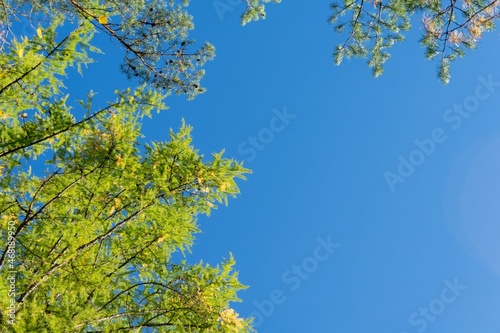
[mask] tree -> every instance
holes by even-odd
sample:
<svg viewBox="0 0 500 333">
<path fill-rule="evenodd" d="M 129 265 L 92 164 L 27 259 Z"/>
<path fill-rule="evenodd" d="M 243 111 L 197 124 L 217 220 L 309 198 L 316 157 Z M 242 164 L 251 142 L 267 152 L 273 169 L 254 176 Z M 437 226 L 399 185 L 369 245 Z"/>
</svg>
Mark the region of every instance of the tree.
<svg viewBox="0 0 500 333">
<path fill-rule="evenodd" d="M 191 146 L 191 127 L 183 124 L 177 133 L 170 130 L 169 141 L 146 144 L 141 140 L 141 119 L 167 107 L 163 102 L 170 91 L 158 90 L 155 84 L 142 84 L 138 88 L 116 91 L 116 100 L 103 106 L 95 105 L 92 92 L 83 100 L 73 103 L 63 86 L 65 76 L 72 67 L 80 70 L 91 61 L 90 52 L 97 51 L 91 44 L 97 23 L 86 17 L 75 19 L 73 30 L 62 36 L 61 18 L 53 14 L 43 17 L 46 26 L 38 26 L 34 37 L 13 38 L 4 44 L 0 57 L 0 219 L 2 225 L 0 244 L 0 331 L 8 332 L 251 332 L 251 320 L 239 318 L 231 307 L 231 302 L 238 301 L 237 292 L 245 287 L 238 281 L 232 256 L 219 265 L 194 264 L 172 259 L 175 251 L 188 251 L 198 230 L 196 221 L 199 214 L 206 214 L 238 193 L 236 179 L 248 172 L 241 164 L 218 153 L 207 159 Z M 60 12 L 73 10 L 72 4 L 53 2 Z M 15 8 L 3 2 L 4 12 Z M 101 13 L 97 24 L 107 25 Z M 150 76 L 144 74 L 143 81 L 149 83 Z M 21 2 L 19 9 L 29 11 Z M 187 77 L 183 84 L 190 84 Z"/>
<path fill-rule="evenodd" d="M 396 43 L 404 40 L 403 32 L 411 29 L 411 17 L 418 13 L 422 18 L 424 34 L 420 41 L 425 48 L 425 58 L 438 60 L 438 77 L 444 83 L 448 83 L 451 77 L 450 72 L 450 63 L 459 57 L 463 57 L 468 49 L 474 49 L 485 31 L 492 31 L 495 27 L 495 22 L 499 17 L 500 0 L 451 0 L 448 4 L 437 0 L 374 0 L 371 4 L 364 0 L 344 0 L 335 2 L 330 6 L 333 13 L 329 20 L 334 26 L 334 30 L 338 33 L 346 33 L 345 41 L 336 47 L 334 54 L 334 62 L 339 65 L 344 57 L 353 57 L 368 58 L 368 64 L 372 69 L 375 78 L 383 73 L 383 64 L 391 57 L 387 50 Z"/>
<path fill-rule="evenodd" d="M 265 7 L 264 3 L 280 3 L 282 0 L 245 0 L 247 7 L 245 11 L 241 17 L 241 24 L 244 25 L 252 21 L 257 21 L 266 17 Z"/>
<path fill-rule="evenodd" d="M 68 23 L 79 25 L 85 22 L 90 23 L 96 30 L 109 35 L 114 42 L 124 50 L 124 58 L 120 66 L 121 70 L 130 78 L 135 78 L 141 83 L 146 83 L 169 94 L 173 92 L 187 96 L 191 99 L 206 90 L 199 83 L 205 72 L 200 68 L 215 55 L 214 46 L 207 42 L 197 48 L 195 41 L 189 38 L 189 31 L 194 28 L 191 15 L 185 10 L 190 1 L 158 0 L 143 1 L 137 0 L 115 0 L 103 2 L 94 0 L 75 1 L 58 1 L 50 0 L 41 2 L 22 0 L 9 0 L 0 2 L 0 20 L 10 27 L 16 21 L 23 22 L 36 28 L 48 22 L 63 19 Z"/>
<path fill-rule="evenodd" d="M 120 66 L 129 79 L 136 78 L 142 83 L 147 83 L 170 94 L 172 92 L 186 95 L 191 99 L 206 90 L 199 83 L 205 72 L 200 68 L 215 56 L 215 47 L 207 42 L 197 48 L 195 40 L 189 38 L 189 31 L 194 29 L 192 17 L 187 11 L 189 0 L 151 0 L 147 1 L 135 0 L 111 0 L 104 3 L 94 0 L 77 1 L 73 0 L 66 2 L 51 0 L 36 2 L 25 0 L 0 0 L 0 21 L 10 27 L 14 21 L 24 21 L 34 27 L 49 20 L 63 17 L 66 21 L 80 24 L 85 21 L 91 23 L 95 28 L 111 37 L 125 52 L 123 61 Z M 282 0 L 245 0 L 247 7 L 240 20 L 243 24 L 265 18 L 265 3 L 278 3 Z"/>
<path fill-rule="evenodd" d="M 438 77 L 445 84 L 449 82 L 451 78 L 450 70 L 451 62 L 466 55 L 467 50 L 476 48 L 479 41 L 485 32 L 495 30 L 495 22 L 500 16 L 500 0 L 452 0 L 445 4 L 438 0 L 336 0 L 330 7 L 332 13 L 328 20 L 333 26 L 335 32 L 343 36 L 344 41 L 336 46 L 333 56 L 335 65 L 340 65 L 343 59 L 354 57 L 368 59 L 368 65 L 372 70 L 373 76 L 377 77 L 383 74 L 383 65 L 390 57 L 388 50 L 397 42 L 405 41 L 404 32 L 411 29 L 411 20 L 416 13 L 422 18 L 424 33 L 420 41 L 421 45 L 425 48 L 425 58 L 438 60 Z M 248 5 L 246 10 L 242 16 L 242 25 L 265 16 L 265 7 L 257 0 L 247 1 Z"/>
</svg>

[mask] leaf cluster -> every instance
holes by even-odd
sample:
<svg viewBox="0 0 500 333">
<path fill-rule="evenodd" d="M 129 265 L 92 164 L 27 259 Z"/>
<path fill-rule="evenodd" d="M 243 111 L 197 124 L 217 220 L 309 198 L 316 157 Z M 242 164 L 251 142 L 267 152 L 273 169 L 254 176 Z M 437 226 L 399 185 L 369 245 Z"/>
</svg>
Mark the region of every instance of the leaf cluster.
<svg viewBox="0 0 500 333">
<path fill-rule="evenodd" d="M 99 51 L 90 44 L 95 31 L 95 21 L 78 19 L 74 30 L 62 36 L 58 15 L 48 27 L 42 28 L 31 38 L 24 36 L 12 40 L 0 55 L 0 306 L 2 313 L 0 331 L 31 332 L 251 332 L 251 320 L 240 318 L 230 307 L 231 302 L 238 301 L 237 292 L 246 287 L 239 282 L 232 255 L 220 265 L 192 264 L 174 259 L 175 252 L 188 252 L 199 229 L 197 219 L 200 214 L 208 214 L 220 204 L 225 204 L 240 191 L 235 181 L 249 172 L 243 165 L 217 152 L 208 160 L 192 146 L 191 127 L 183 123 L 178 131 L 169 130 L 168 141 L 143 143 L 140 123 L 154 111 L 166 109 L 164 99 L 168 94 L 144 84 L 135 89 L 117 90 L 113 101 L 98 106 L 91 91 L 85 100 L 73 101 L 63 87 L 69 68 L 81 70 L 91 63 L 90 52 Z M 7 322 L 10 302 L 9 271 L 15 271 L 15 295 L 16 315 L 14 324 Z M 72 5 L 64 4 L 59 10 L 72 10 Z M 16 254 L 12 258 L 12 245 Z"/>
<path fill-rule="evenodd" d="M 3 2 L 4 12 L 9 14 L 4 22 L 8 25 L 24 19 L 25 24 L 36 26 L 48 21 L 65 19 L 64 21 L 79 25 L 86 23 L 92 25 L 95 31 L 99 31 L 107 35 L 124 50 L 124 57 L 120 67 L 127 77 L 161 90 L 168 94 L 173 93 L 185 95 L 190 99 L 205 91 L 200 82 L 204 74 L 203 65 L 215 56 L 215 47 L 208 42 L 198 45 L 188 34 L 194 27 L 192 16 L 187 12 L 188 0 L 177 1 L 173 0 L 151 0 L 147 1 L 133 0 L 115 0 L 103 2 L 96 0 L 73 1 L 62 1 L 49 0 L 41 2 L 35 2 L 23 0 L 11 0 Z"/>
<path fill-rule="evenodd" d="M 439 58 L 438 77 L 444 83 L 448 83 L 451 77 L 450 72 L 450 63 L 460 57 L 464 56 L 467 50 L 475 48 L 483 33 L 495 29 L 495 22 L 499 17 L 498 8 L 500 4 L 499 0 L 452 0 L 447 4 L 437 0 L 345 0 L 335 2 L 331 5 L 332 15 L 329 20 L 337 33 L 346 34 L 345 42 L 337 46 L 334 53 L 334 60 L 337 65 L 346 57 L 368 58 L 368 64 L 371 68 L 375 77 L 383 73 L 383 65 L 390 55 L 387 49 L 396 43 L 404 40 L 404 31 L 408 31 L 411 27 L 410 22 L 413 15 L 418 14 L 422 17 L 424 34 L 420 41 L 425 50 L 425 58 L 430 59 Z"/>
<path fill-rule="evenodd" d="M 257 21 L 261 19 L 265 19 L 266 15 L 265 8 L 265 3 L 281 3 L 281 0 L 245 0 L 247 7 L 245 11 L 241 17 L 241 24 L 244 25 L 253 21 Z"/>
</svg>

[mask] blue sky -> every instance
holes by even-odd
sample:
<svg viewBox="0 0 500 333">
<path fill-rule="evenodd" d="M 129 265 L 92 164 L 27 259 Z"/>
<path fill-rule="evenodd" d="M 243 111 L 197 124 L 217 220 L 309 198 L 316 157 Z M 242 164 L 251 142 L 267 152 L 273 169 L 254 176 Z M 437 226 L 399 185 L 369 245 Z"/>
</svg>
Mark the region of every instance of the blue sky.
<svg viewBox="0 0 500 333">
<path fill-rule="evenodd" d="M 244 302 L 234 306 L 242 316 L 256 315 L 259 332 L 341 332 L 358 333 L 468 332 L 497 333 L 500 329 L 500 204 L 500 68 L 498 64 L 499 33 L 488 33 L 478 49 L 452 65 L 452 82 L 444 87 L 436 78 L 436 63 L 424 59 L 423 50 L 417 43 L 421 30 L 417 26 L 403 44 L 395 46 L 383 76 L 374 80 L 364 60 L 345 61 L 339 68 L 333 65 L 332 52 L 335 45 L 343 41 L 327 23 L 329 1 L 299 2 L 286 1 L 279 5 L 268 5 L 268 19 L 241 27 L 238 19 L 244 8 L 241 2 L 219 17 L 211 0 L 190 4 L 196 27 L 192 35 L 200 42 L 207 40 L 216 46 L 216 59 L 206 66 L 207 73 L 202 82 L 209 91 L 192 102 L 176 97 L 167 100 L 171 110 L 156 115 L 143 126 L 147 140 L 165 140 L 169 128 L 178 129 L 182 117 L 193 127 L 194 145 L 206 155 L 226 148 L 226 156 L 242 160 L 254 172 L 241 184 L 241 195 L 206 218 L 200 218 L 201 232 L 187 260 L 204 260 L 215 265 L 232 252 L 236 259 L 241 281 L 251 287 L 240 294 Z M 118 72 L 119 52 L 103 47 L 106 54 L 97 56 L 98 63 L 91 65 L 82 78 L 71 76 L 69 91 L 84 93 L 92 87 L 104 99 L 111 99 L 113 89 L 134 85 Z M 401 178 L 391 184 L 386 179 L 388 173 Z M 250 154 L 253 136 L 260 148 Z M 400 166 L 412 160 L 417 167 Z"/>
</svg>

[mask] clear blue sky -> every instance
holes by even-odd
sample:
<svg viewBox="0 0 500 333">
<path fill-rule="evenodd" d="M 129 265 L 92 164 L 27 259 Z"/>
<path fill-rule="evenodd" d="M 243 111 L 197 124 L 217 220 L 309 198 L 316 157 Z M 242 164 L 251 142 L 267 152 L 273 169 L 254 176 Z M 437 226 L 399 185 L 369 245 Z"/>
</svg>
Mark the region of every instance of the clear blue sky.
<svg viewBox="0 0 500 333">
<path fill-rule="evenodd" d="M 498 64 L 499 32 L 489 33 L 477 50 L 452 65 L 452 82 L 444 87 L 435 77 L 436 62 L 426 61 L 417 42 L 421 30 L 417 27 L 406 42 L 395 47 L 382 77 L 373 80 L 364 60 L 350 60 L 335 68 L 332 58 L 333 46 L 342 41 L 327 23 L 329 1 L 285 2 L 279 5 L 268 5 L 268 19 L 241 27 L 238 19 L 244 8 L 242 3 L 224 13 L 222 21 L 211 0 L 190 5 L 196 27 L 193 36 L 200 42 L 208 40 L 216 46 L 217 58 L 206 66 L 207 73 L 203 82 L 208 91 L 191 103 L 179 98 L 169 99 L 170 110 L 155 116 L 143 126 L 147 140 L 165 140 L 169 128 L 178 129 L 183 118 L 194 127 L 194 145 L 207 155 L 225 148 L 227 156 L 242 160 L 254 172 L 241 185 L 241 196 L 199 221 L 203 233 L 199 233 L 189 261 L 205 260 L 213 264 L 220 262 L 231 251 L 236 259 L 241 281 L 251 287 L 240 295 L 244 302 L 235 306 L 242 316 L 257 315 L 259 332 L 338 332 L 361 333 L 468 332 L 499 333 L 500 326 L 500 107 L 500 68 Z M 69 90 L 84 93 L 91 87 L 105 100 L 115 88 L 133 85 L 118 72 L 119 53 L 105 47 L 106 55 L 98 57 L 99 63 L 91 65 L 83 78 L 72 75 Z M 329 242 L 334 245 L 317 247 Z"/>
</svg>

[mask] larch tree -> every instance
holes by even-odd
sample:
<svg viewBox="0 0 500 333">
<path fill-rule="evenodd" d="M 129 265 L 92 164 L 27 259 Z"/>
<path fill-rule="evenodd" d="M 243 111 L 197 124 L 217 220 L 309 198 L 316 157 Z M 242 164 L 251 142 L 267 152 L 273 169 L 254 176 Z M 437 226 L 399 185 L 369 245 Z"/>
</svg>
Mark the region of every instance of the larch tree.
<svg viewBox="0 0 500 333">
<path fill-rule="evenodd" d="M 200 90 L 201 64 L 212 56 L 212 48 L 206 44 L 190 54 L 186 49 L 195 43 L 187 38 L 188 18 L 174 2 L 108 1 L 104 4 L 88 1 L 46 1 L 36 5 L 24 1 L 0 2 L 2 18 L 11 31 L 4 41 L 0 58 L 0 332 L 252 332 L 251 319 L 240 318 L 230 305 L 238 299 L 237 292 L 246 287 L 239 282 L 232 255 L 219 265 L 193 264 L 173 259 L 174 253 L 188 251 L 198 230 L 197 216 L 206 214 L 238 193 L 237 180 L 249 172 L 241 164 L 218 153 L 207 159 L 191 145 L 191 128 L 184 123 L 178 131 L 170 131 L 168 141 L 145 144 L 141 138 L 141 121 L 156 111 L 166 109 L 165 99 L 172 91 L 194 97 Z M 65 75 L 73 68 L 80 70 L 93 61 L 90 54 L 97 49 L 90 44 L 96 30 L 105 31 L 126 49 L 121 69 L 128 75 L 136 76 L 144 83 L 135 88 L 116 92 L 115 101 L 102 105 L 94 101 L 92 92 L 83 100 L 74 101 L 64 88 Z M 33 24 L 36 32 L 32 37 L 15 35 L 13 17 Z M 160 31 L 150 25 L 157 20 L 167 20 L 167 16 L 154 16 L 155 6 L 169 14 L 171 22 L 161 21 L 158 25 L 180 24 L 180 30 Z M 75 29 L 60 28 L 63 22 L 70 22 Z M 143 39 L 140 30 L 150 37 Z"/>
<path fill-rule="evenodd" d="M 130 78 L 134 78 L 141 82 L 162 90 L 167 94 L 174 93 L 185 95 L 192 99 L 198 94 L 206 91 L 199 83 L 204 74 L 203 65 L 215 56 L 214 46 L 207 42 L 198 46 L 194 40 L 189 38 L 189 31 L 194 30 L 193 17 L 186 11 L 189 1 L 159 0 L 142 1 L 138 0 L 113 0 L 104 2 L 93 0 L 75 1 L 77 0 L 61 1 L 49 0 L 41 2 L 22 0 L 11 0 L 9 1 L 0 1 L 0 20 L 8 29 L 16 22 L 23 22 L 35 28 L 44 23 L 62 18 L 67 23 L 78 25 L 84 22 L 90 23 L 96 31 L 109 35 L 112 41 L 123 50 L 123 59 L 120 65 L 121 70 Z M 7 29 L 14 38 L 16 33 Z"/>
<path fill-rule="evenodd" d="M 411 20 L 416 14 L 421 19 L 424 32 L 420 42 L 425 49 L 425 58 L 438 60 L 438 77 L 444 83 L 448 83 L 451 77 L 450 70 L 451 62 L 465 55 L 467 50 L 475 49 L 484 32 L 493 30 L 500 15 L 499 9 L 500 1 L 496 0 L 451 0 L 447 2 L 436 0 L 344 0 L 334 2 L 331 6 L 332 14 L 329 20 L 333 25 L 336 32 L 344 36 L 344 42 L 338 45 L 334 52 L 334 60 L 336 64 L 340 64 L 343 58 L 358 57 L 367 59 L 375 77 L 383 74 L 383 65 L 390 57 L 388 49 L 396 43 L 404 40 L 404 32 L 411 29 Z"/>
<path fill-rule="evenodd" d="M 452 62 L 458 58 L 465 56 L 467 51 L 476 48 L 484 33 L 495 29 L 497 21 L 500 17 L 500 0 L 452 0 L 445 2 L 438 0 L 337 0 L 330 5 L 331 14 L 327 21 L 333 26 L 334 32 L 340 35 L 342 42 L 336 46 L 333 53 L 334 62 L 337 66 L 346 58 L 352 57 L 366 59 L 374 77 L 380 76 L 384 72 L 383 65 L 391 56 L 389 50 L 395 43 L 405 41 L 405 33 L 412 28 L 412 19 L 416 18 L 421 20 L 424 33 L 420 41 L 425 50 L 424 54 L 427 59 L 438 61 L 438 78 L 444 83 L 448 83 L 451 78 L 450 70 Z M 247 1 L 247 9 L 242 15 L 242 24 L 265 17 L 265 6 L 257 0 Z"/>
</svg>

